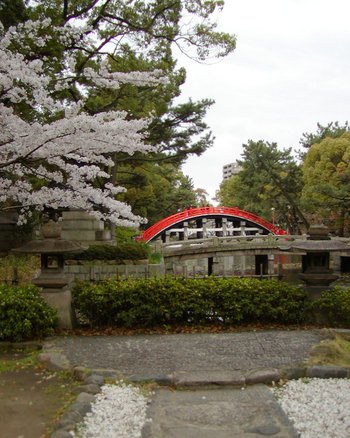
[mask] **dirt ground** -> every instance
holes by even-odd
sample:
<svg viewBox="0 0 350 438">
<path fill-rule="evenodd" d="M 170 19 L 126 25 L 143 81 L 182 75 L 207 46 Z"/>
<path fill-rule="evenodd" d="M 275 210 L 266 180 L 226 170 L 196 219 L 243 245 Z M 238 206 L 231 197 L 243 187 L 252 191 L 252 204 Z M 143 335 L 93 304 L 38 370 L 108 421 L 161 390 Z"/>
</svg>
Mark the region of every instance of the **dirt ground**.
<svg viewBox="0 0 350 438">
<path fill-rule="evenodd" d="M 5 349 L 0 346 L 0 438 L 48 438 L 55 423 L 74 396 L 72 391 L 76 384 L 70 376 L 60 373 L 49 372 L 37 366 L 35 358 L 36 353 L 31 350 Z"/>
</svg>

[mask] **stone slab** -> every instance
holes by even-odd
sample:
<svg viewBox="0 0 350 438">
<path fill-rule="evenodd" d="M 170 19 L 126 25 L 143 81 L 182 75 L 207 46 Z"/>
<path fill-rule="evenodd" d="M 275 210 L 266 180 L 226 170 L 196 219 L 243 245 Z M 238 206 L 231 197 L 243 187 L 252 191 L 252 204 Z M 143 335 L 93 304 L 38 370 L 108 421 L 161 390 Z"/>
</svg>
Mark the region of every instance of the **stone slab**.
<svg viewBox="0 0 350 438">
<path fill-rule="evenodd" d="M 217 389 L 206 389 L 175 391 L 163 388 L 156 391 L 153 397 L 147 414 L 151 420 L 147 422 L 142 432 L 142 438 L 247 438 L 269 437 L 278 438 L 297 438 L 297 434 L 291 423 L 279 406 L 268 387 L 264 385 L 255 385 L 247 388 Z"/>
<path fill-rule="evenodd" d="M 177 387 L 185 386 L 189 386 L 210 385 L 232 385 L 245 386 L 245 377 L 243 371 L 232 371 L 210 370 L 202 370 L 200 371 L 194 371 L 190 372 L 182 371 L 174 373 L 173 378 L 173 385 Z"/>
</svg>

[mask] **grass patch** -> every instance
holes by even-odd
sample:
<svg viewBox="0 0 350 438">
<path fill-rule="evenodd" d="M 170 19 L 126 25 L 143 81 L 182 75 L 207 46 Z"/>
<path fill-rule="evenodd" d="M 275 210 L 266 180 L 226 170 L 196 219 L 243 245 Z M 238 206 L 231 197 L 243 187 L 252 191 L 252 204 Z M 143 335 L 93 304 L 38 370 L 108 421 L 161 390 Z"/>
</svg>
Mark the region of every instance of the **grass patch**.
<svg viewBox="0 0 350 438">
<path fill-rule="evenodd" d="M 336 333 L 333 339 L 328 339 L 323 341 L 312 349 L 310 355 L 308 362 L 309 365 L 331 365 L 345 367 L 350 367 L 350 339 L 345 338 L 343 335 Z"/>
<path fill-rule="evenodd" d="M 53 432 L 57 423 L 61 417 L 67 410 L 72 403 L 74 403 L 77 397 L 77 393 L 73 390 L 82 384 L 78 382 L 74 377 L 72 373 L 63 371 L 59 372 L 50 372 L 46 371 L 45 373 L 48 379 L 52 379 L 53 381 L 45 390 L 46 394 L 48 394 L 51 398 L 56 400 L 60 404 L 60 408 L 56 412 L 55 416 L 48 425 L 47 427 L 50 437 Z"/>
<path fill-rule="evenodd" d="M 19 370 L 35 366 L 37 362 L 37 358 L 40 350 L 36 349 L 9 347 L 2 347 L 0 350 L 0 373 Z"/>
</svg>

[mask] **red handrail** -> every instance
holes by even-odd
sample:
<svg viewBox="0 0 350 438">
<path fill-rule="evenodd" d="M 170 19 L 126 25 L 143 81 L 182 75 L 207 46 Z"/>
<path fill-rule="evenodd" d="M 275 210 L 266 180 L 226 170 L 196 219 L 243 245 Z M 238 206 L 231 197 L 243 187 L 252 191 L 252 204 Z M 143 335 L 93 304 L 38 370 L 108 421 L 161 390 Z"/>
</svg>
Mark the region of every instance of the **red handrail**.
<svg viewBox="0 0 350 438">
<path fill-rule="evenodd" d="M 252 213 L 242 210 L 237 207 L 197 207 L 195 208 L 190 208 L 162 219 L 144 231 L 140 239 L 146 242 L 148 242 L 171 226 L 188 219 L 199 217 L 215 215 L 220 216 L 230 216 L 248 220 L 257 224 L 276 235 L 283 235 L 287 233 L 284 230 L 264 219 Z"/>
</svg>

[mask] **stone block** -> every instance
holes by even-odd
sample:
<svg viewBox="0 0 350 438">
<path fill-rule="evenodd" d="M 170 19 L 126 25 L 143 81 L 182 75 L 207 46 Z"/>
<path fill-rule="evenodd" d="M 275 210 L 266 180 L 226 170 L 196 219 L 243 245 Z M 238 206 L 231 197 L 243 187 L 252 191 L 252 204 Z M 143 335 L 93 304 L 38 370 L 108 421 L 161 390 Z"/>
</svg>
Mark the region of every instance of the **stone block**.
<svg viewBox="0 0 350 438">
<path fill-rule="evenodd" d="M 241 371 L 220 371 L 222 370 L 205 371 L 199 370 L 201 371 L 183 372 L 178 372 L 174 373 L 173 379 L 174 379 L 173 383 L 176 387 L 189 386 L 217 385 L 222 386 L 226 385 L 243 386 L 245 385 L 245 377 Z"/>
<path fill-rule="evenodd" d="M 62 213 L 62 220 L 89 220 L 94 219 L 92 220 L 97 220 L 96 218 L 87 212 L 86 211 L 78 210 L 76 211 L 66 211 Z"/>
<path fill-rule="evenodd" d="M 92 219 L 82 221 L 74 220 L 64 220 L 60 222 L 62 229 L 62 231 L 69 230 L 90 230 L 99 231 L 104 229 L 104 225 L 103 222 Z"/>
<path fill-rule="evenodd" d="M 349 374 L 349 370 L 345 368 L 333 366 L 329 366 L 325 365 L 324 366 L 318 365 L 314 365 L 316 366 L 307 367 L 306 372 L 306 377 L 315 378 L 347 378 Z"/>
<path fill-rule="evenodd" d="M 83 416 L 81 416 L 78 412 L 74 411 L 67 411 L 69 412 L 65 412 L 62 417 L 58 424 L 60 427 L 64 427 L 64 426 L 63 422 L 68 423 L 68 422 L 73 423 L 77 423 L 82 421 L 83 420 Z"/>
<path fill-rule="evenodd" d="M 61 235 L 62 239 L 77 241 L 83 242 L 84 241 L 95 241 L 95 230 L 82 230 L 77 227 L 77 229 L 73 230 L 62 230 L 62 231 Z"/>
<path fill-rule="evenodd" d="M 276 369 L 263 369 L 261 370 L 254 370 L 247 374 L 246 377 L 246 384 L 249 385 L 261 383 L 265 383 L 268 384 L 274 382 L 278 382 L 280 379 L 280 374 L 278 370 Z"/>
<path fill-rule="evenodd" d="M 104 379 L 102 375 L 95 374 L 91 374 L 91 375 L 87 377 L 84 381 L 84 384 L 95 384 L 99 386 L 105 385 L 104 384 Z"/>
<path fill-rule="evenodd" d="M 84 417 L 87 413 L 91 412 L 91 405 L 90 403 L 80 402 L 75 402 L 69 407 L 69 411 L 75 411 L 79 413 L 80 415 Z"/>
<path fill-rule="evenodd" d="M 86 392 L 81 392 L 77 397 L 76 402 L 79 403 L 93 403 L 93 402 L 95 399 L 94 395 L 91 394 Z"/>
<path fill-rule="evenodd" d="M 109 230 L 104 230 L 103 228 L 101 229 L 96 230 L 96 240 L 101 241 L 106 241 L 111 240 L 111 231 Z"/>
<path fill-rule="evenodd" d="M 73 392 L 76 393 L 84 392 L 95 395 L 96 393 L 97 395 L 100 391 L 100 386 L 99 386 L 96 384 L 86 384 L 73 389 Z"/>
<path fill-rule="evenodd" d="M 80 381 L 85 381 L 85 380 L 90 373 L 89 369 L 85 367 L 81 366 L 75 366 L 73 370 L 73 374 L 76 379 Z"/>
<path fill-rule="evenodd" d="M 51 436 L 51 438 L 72 438 L 72 434 L 70 432 L 63 430 L 56 430 Z"/>
<path fill-rule="evenodd" d="M 42 353 L 39 354 L 38 357 L 39 362 L 41 362 L 45 364 L 45 368 L 49 369 L 50 370 L 69 370 L 70 368 L 70 364 L 67 358 L 61 352 L 57 352 L 53 351 L 52 352 Z"/>
<path fill-rule="evenodd" d="M 285 379 L 290 380 L 298 379 L 304 377 L 305 377 L 306 369 L 302 367 L 289 367 L 287 368 L 283 368 L 281 372 L 281 377 Z"/>
<path fill-rule="evenodd" d="M 164 264 L 159 264 L 155 265 L 150 264 L 149 267 L 149 275 L 151 276 L 164 275 L 165 273 L 165 268 Z"/>
</svg>

